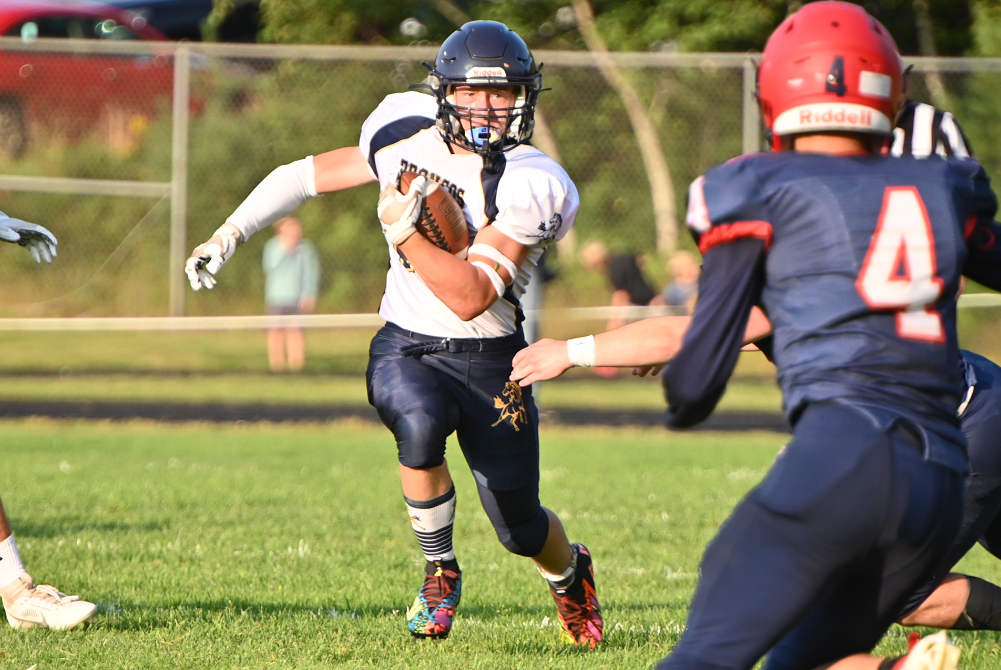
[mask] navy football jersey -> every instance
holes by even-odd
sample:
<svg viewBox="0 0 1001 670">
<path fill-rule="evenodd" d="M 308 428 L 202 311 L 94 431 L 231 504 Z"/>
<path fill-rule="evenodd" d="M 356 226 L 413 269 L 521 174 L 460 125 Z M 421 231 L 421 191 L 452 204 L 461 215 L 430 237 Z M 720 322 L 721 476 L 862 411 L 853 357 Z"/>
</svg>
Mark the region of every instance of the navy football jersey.
<svg viewBox="0 0 1001 670">
<path fill-rule="evenodd" d="M 964 444 L 955 414 L 963 392 L 955 325 L 955 299 L 961 274 L 1001 290 L 1001 250 L 994 240 L 1001 231 L 993 219 L 998 204 L 979 163 L 954 159 L 869 156 L 840 157 L 806 153 L 784 152 L 741 157 L 712 170 L 691 185 L 688 223 L 704 257 L 699 299 L 682 347 L 663 375 L 669 403 L 668 424 L 683 428 L 705 419 L 722 395 L 738 355 L 750 308 L 760 303 L 774 326 L 773 355 L 787 415 L 793 423 L 807 403 L 834 400 L 864 407 L 876 421 L 904 416 L 945 441 L 927 437 L 930 458 L 951 467 L 965 469 L 965 456 L 947 443 Z"/>
</svg>

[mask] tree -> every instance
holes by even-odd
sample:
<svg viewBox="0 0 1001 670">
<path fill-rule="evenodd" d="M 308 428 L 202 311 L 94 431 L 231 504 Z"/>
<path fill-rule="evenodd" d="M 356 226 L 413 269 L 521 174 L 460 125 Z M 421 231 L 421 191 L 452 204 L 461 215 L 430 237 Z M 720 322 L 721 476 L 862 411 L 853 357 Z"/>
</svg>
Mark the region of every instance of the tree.
<svg viewBox="0 0 1001 670">
<path fill-rule="evenodd" d="M 684 202 L 684 186 L 699 173 L 741 151 L 739 123 L 728 110 L 739 108 L 741 97 L 732 91 L 740 74 L 702 70 L 613 70 L 601 69 L 609 86 L 603 87 L 586 72 L 570 73 L 567 68 L 543 70 L 552 89 L 540 103 L 550 135 L 538 139 L 561 145 L 564 161 L 587 200 L 587 216 L 580 220 L 581 234 L 600 234 L 626 248 L 640 242 L 643 248 L 673 248 L 665 223 L 674 218 L 672 201 Z M 580 0 L 297 0 L 261 0 L 264 41 L 299 43 L 438 44 L 466 18 L 500 20 L 516 31 L 534 49 L 583 50 L 599 42 L 612 51 L 760 52 L 774 28 L 803 3 L 792 0 L 591 0 L 594 33 L 585 41 L 574 7 Z M 927 54 L 958 55 L 968 52 L 972 43 L 973 0 L 855 0 L 887 26 L 905 55 Z M 912 78 L 915 91 L 924 95 L 926 89 L 943 105 L 945 87 L 935 74 Z M 650 211 L 658 223 L 658 235 L 653 234 Z M 216 0 L 220 6 L 241 0 Z M 645 194 L 636 186 L 649 181 Z M 995 5 L 1000 0 L 978 0 Z M 414 78 L 424 72 L 414 67 Z"/>
<path fill-rule="evenodd" d="M 440 42 L 453 30 L 456 16 L 502 21 L 523 36 L 532 48 L 563 49 L 586 49 L 574 19 L 570 0 L 379 0 L 261 0 L 264 27 L 260 39 L 269 42 L 331 44 Z M 596 0 L 592 4 L 598 31 L 611 51 L 675 50 L 680 51 L 760 51 L 774 27 L 804 3 L 792 0 Z M 920 55 L 920 16 L 927 13 L 937 54 L 945 56 L 964 55 L 972 46 L 973 6 L 978 0 L 854 0 L 877 18 L 892 32 L 903 55 Z M 216 15 L 228 13 L 240 0 L 216 0 Z M 994 5 L 997 0 L 979 0 Z"/>
<path fill-rule="evenodd" d="M 261 0 L 263 30 L 260 39 L 267 42 L 316 44 L 408 44 L 416 42 L 441 43 L 454 29 L 452 22 L 434 7 L 435 3 L 397 0 Z M 233 0 L 216 0 L 226 2 Z"/>
</svg>

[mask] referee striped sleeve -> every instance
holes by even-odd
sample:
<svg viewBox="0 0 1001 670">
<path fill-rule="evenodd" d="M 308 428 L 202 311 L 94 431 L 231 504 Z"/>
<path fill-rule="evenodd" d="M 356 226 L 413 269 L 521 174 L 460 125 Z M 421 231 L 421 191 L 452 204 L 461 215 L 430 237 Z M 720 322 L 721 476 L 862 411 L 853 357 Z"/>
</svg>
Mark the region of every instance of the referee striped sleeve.
<svg viewBox="0 0 1001 670">
<path fill-rule="evenodd" d="M 910 155 L 920 158 L 936 155 L 968 158 L 974 156 L 968 140 L 952 114 L 937 109 L 930 105 L 908 100 L 900 115 L 893 133 L 890 153 L 895 156 Z"/>
</svg>

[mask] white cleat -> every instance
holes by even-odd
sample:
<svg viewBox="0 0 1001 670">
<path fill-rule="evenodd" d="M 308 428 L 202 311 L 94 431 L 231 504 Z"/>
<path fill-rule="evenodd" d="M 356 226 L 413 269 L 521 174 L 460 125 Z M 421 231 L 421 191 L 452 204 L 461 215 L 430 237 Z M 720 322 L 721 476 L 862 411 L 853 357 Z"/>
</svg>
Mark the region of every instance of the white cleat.
<svg viewBox="0 0 1001 670">
<path fill-rule="evenodd" d="M 35 626 L 57 630 L 70 630 L 80 626 L 93 617 L 97 609 L 97 605 L 62 593 L 52 586 L 45 585 L 35 586 L 30 575 L 24 573 L 16 581 L 0 590 L 8 622 L 13 629 L 24 630 Z"/>
<path fill-rule="evenodd" d="M 900 670 L 957 670 L 960 650 L 950 642 L 944 630 L 935 634 L 924 637 L 914 646 L 905 658 Z"/>
</svg>

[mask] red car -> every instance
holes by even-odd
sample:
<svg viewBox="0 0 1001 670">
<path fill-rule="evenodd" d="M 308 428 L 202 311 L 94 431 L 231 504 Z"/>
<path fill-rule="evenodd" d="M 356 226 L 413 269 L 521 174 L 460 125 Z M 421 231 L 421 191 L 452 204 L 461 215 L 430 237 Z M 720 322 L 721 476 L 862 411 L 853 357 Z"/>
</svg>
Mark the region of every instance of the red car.
<svg viewBox="0 0 1001 670">
<path fill-rule="evenodd" d="M 151 116 L 169 106 L 173 83 L 173 61 L 168 55 L 149 56 L 89 55 L 0 50 L 0 151 L 15 158 L 25 151 L 31 135 L 42 131 L 47 135 L 77 140 L 96 130 L 102 130 L 113 144 L 129 141 L 126 136 L 142 127 Z M 100 40 L 167 40 L 141 17 L 102 4 L 59 0 L 1 0 L 0 5 L 0 35 L 29 42 L 37 38 L 80 38 Z"/>
</svg>

